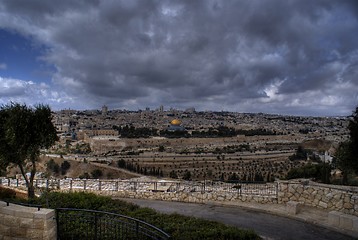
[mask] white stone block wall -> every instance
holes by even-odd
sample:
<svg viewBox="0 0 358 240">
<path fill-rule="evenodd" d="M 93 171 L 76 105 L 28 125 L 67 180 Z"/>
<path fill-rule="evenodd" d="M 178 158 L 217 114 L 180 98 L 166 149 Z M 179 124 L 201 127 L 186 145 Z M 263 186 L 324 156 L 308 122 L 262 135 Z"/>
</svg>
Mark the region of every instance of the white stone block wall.
<svg viewBox="0 0 358 240">
<path fill-rule="evenodd" d="M 36 208 L 21 206 L 13 204 L 9 204 L 9 206 L 4 202 L 0 202 L 0 239 L 13 240 L 23 240 L 27 239 L 32 240 L 55 240 L 57 237 L 57 229 L 55 217 L 55 211 L 50 209 L 45 209 L 43 208 L 39 210 Z"/>
<path fill-rule="evenodd" d="M 117 197 L 122 197 L 145 198 L 172 201 L 195 202 L 205 203 L 206 202 L 225 202 L 235 204 L 235 202 L 281 203 L 286 204 L 291 201 L 298 202 L 303 205 L 345 213 L 358 216 L 358 187 L 353 187 L 339 186 L 323 184 L 319 184 L 306 180 L 279 181 L 274 183 L 260 184 L 231 184 L 219 182 L 207 182 L 204 187 L 203 182 L 177 181 L 153 180 L 149 181 L 135 180 L 109 180 L 87 179 L 63 179 L 59 180 L 37 180 L 37 186 L 43 188 L 48 187 L 62 191 L 90 191 Z M 1 179 L 3 185 L 14 187 L 24 188 L 25 184 L 23 180 L 14 182 L 13 180 Z"/>
<path fill-rule="evenodd" d="M 351 187 L 339 186 L 323 184 L 318 184 L 310 182 L 281 181 L 283 182 L 279 182 L 278 193 L 278 203 L 286 203 L 292 201 L 299 202 L 307 206 L 310 206 L 322 209 L 325 209 L 333 211 L 338 211 L 344 213 L 358 216 L 358 189 Z"/>
</svg>

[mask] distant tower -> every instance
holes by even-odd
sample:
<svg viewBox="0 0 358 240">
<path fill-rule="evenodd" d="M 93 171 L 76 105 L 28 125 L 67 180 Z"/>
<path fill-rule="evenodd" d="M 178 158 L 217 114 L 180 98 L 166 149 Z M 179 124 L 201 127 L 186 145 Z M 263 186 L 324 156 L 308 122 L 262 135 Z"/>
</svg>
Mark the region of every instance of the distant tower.
<svg viewBox="0 0 358 240">
<path fill-rule="evenodd" d="M 164 106 L 162 104 L 159 108 L 159 112 L 163 112 L 164 110 Z"/>
<path fill-rule="evenodd" d="M 106 116 L 108 111 L 108 107 L 105 105 L 103 105 L 102 108 L 102 116 Z"/>
</svg>

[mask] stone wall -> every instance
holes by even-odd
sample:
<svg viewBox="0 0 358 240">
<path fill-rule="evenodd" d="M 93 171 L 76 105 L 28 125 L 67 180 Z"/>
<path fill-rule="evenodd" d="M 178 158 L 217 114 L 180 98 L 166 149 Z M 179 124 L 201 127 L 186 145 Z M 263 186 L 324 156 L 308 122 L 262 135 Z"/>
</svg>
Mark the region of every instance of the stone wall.
<svg viewBox="0 0 358 240">
<path fill-rule="evenodd" d="M 255 195 L 244 193 L 223 191 L 201 192 L 187 192 L 183 191 L 171 192 L 139 191 L 128 190 L 116 191 L 105 191 L 91 190 L 87 188 L 87 191 L 116 198 L 133 198 L 183 202 L 198 203 L 220 202 L 228 204 L 233 204 L 241 202 L 251 202 L 263 204 L 268 203 L 273 203 L 286 204 L 289 202 L 297 202 L 303 205 L 324 209 L 331 211 L 337 211 L 348 214 L 358 216 L 358 193 L 357 188 L 351 187 L 329 185 L 316 183 L 308 181 L 281 181 L 276 183 L 278 187 L 277 196 L 273 195 Z"/>
<path fill-rule="evenodd" d="M 234 204 L 238 202 L 255 202 L 263 204 L 268 203 L 277 203 L 277 199 L 272 197 L 253 195 L 240 195 L 239 193 L 219 192 L 214 192 L 210 193 L 204 192 L 154 192 L 146 191 L 148 192 L 122 191 L 89 191 L 91 192 L 105 196 L 109 196 L 115 198 L 127 198 L 148 199 L 152 200 L 173 201 L 193 203 L 204 203 L 217 202 L 230 203 Z"/>
<path fill-rule="evenodd" d="M 37 208 L 27 207 L 11 204 L 7 207 L 7 203 L 0 201 L 0 240 L 23 240 L 27 239 L 34 240 L 54 240 L 57 238 L 55 214 L 55 211 L 50 209 L 43 209 L 38 210 Z"/>
<path fill-rule="evenodd" d="M 290 201 L 294 201 L 302 203 L 304 205 L 332 211 L 338 211 L 344 213 L 358 216 L 358 191 L 357 187 L 341 186 L 324 184 L 320 184 L 306 180 L 300 181 L 280 181 L 278 185 L 278 203 L 286 203 Z"/>
<path fill-rule="evenodd" d="M 268 203 L 274 203 L 285 204 L 289 202 L 298 202 L 302 205 L 310 206 L 323 209 L 330 211 L 338 211 L 347 214 L 358 216 L 358 187 L 354 187 L 320 184 L 304 179 L 300 180 L 280 181 L 273 183 L 252 184 L 248 183 L 234 184 L 219 182 L 170 181 L 159 179 L 140 179 L 122 180 L 74 179 L 64 179 L 52 180 L 40 179 L 36 180 L 36 187 L 43 188 L 52 188 L 58 191 L 88 191 L 114 197 L 122 197 L 152 199 L 158 200 L 200 203 L 217 202 L 232 204 L 243 202 Z M 0 179 L 0 183 L 7 186 L 20 188 L 24 186 L 23 181 L 14 179 Z"/>
</svg>

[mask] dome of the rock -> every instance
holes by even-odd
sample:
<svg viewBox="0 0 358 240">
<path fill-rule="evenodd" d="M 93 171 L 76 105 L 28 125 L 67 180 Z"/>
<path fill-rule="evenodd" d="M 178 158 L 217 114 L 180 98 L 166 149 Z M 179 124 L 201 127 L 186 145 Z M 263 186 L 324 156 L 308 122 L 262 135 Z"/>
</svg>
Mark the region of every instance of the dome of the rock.
<svg viewBox="0 0 358 240">
<path fill-rule="evenodd" d="M 181 123 L 181 121 L 177 119 L 175 119 L 171 121 L 170 124 L 173 125 L 180 125 Z"/>
</svg>

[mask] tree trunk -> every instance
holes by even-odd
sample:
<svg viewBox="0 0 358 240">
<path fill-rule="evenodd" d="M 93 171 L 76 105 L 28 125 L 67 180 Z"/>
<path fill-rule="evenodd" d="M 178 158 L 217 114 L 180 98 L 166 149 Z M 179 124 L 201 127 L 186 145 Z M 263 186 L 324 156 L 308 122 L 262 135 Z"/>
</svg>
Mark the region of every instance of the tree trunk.
<svg viewBox="0 0 358 240">
<path fill-rule="evenodd" d="M 28 198 L 30 198 L 30 193 L 29 195 L 30 191 L 29 191 L 30 189 L 30 184 L 29 180 L 26 175 L 25 171 L 22 165 L 20 164 L 18 164 L 18 165 L 23 176 L 25 180 L 28 191 Z"/>
<path fill-rule="evenodd" d="M 33 185 L 34 184 L 29 184 L 28 187 L 28 199 L 33 199 L 35 196 L 35 189 Z"/>
<path fill-rule="evenodd" d="M 36 173 L 36 155 L 32 155 L 30 158 L 32 165 L 30 176 L 30 178 L 28 188 L 28 197 L 29 199 L 33 199 L 35 196 L 35 189 L 33 184 L 35 175 Z"/>
<path fill-rule="evenodd" d="M 30 176 L 31 177 L 27 178 L 26 173 L 24 169 L 23 165 L 19 164 L 18 165 L 23 176 L 25 180 L 27 186 L 28 194 L 28 199 L 33 199 L 35 196 L 35 189 L 33 185 L 33 181 L 35 176 L 36 170 L 36 166 L 34 161 L 32 161 L 32 168 L 31 171 Z"/>
<path fill-rule="evenodd" d="M 348 175 L 347 171 L 343 171 L 342 185 L 348 185 Z"/>
</svg>

